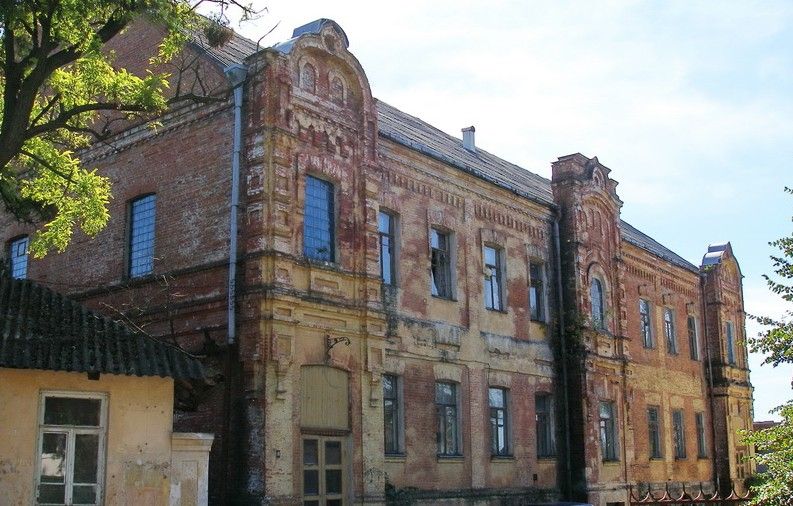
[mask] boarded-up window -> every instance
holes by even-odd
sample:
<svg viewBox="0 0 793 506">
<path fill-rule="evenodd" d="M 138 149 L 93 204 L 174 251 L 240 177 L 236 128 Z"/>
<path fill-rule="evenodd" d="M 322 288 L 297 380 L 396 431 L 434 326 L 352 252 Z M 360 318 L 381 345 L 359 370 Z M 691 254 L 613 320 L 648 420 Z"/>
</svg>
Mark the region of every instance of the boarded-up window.
<svg viewBox="0 0 793 506">
<path fill-rule="evenodd" d="M 348 386 L 348 376 L 345 371 L 325 366 L 302 366 L 301 371 L 301 426 L 305 428 L 345 430 L 349 430 L 348 405 L 349 401 Z"/>
</svg>

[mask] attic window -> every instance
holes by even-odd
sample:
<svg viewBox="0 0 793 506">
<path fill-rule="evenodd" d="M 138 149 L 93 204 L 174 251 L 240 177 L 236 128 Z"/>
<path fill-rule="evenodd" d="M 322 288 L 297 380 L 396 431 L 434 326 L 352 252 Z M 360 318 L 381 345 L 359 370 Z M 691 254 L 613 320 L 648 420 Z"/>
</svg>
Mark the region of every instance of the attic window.
<svg viewBox="0 0 793 506">
<path fill-rule="evenodd" d="M 331 101 L 338 105 L 343 106 L 345 101 L 345 87 L 343 82 L 341 78 L 337 76 L 334 76 L 331 81 L 330 91 L 330 95 Z"/>
<path fill-rule="evenodd" d="M 302 68 L 300 76 L 300 88 L 311 93 L 315 93 L 316 89 L 316 72 L 314 66 L 309 63 L 305 63 Z"/>
</svg>

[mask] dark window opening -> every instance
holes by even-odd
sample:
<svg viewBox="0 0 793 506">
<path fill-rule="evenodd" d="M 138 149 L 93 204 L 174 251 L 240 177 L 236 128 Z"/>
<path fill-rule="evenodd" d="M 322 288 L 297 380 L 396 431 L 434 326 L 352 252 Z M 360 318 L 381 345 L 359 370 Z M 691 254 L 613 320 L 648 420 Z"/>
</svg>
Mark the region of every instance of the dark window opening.
<svg viewBox="0 0 793 506">
<path fill-rule="evenodd" d="M 543 268 L 542 264 L 530 262 L 529 267 L 530 283 L 529 288 L 530 318 L 535 321 L 545 321 L 544 308 L 545 304 L 543 278 Z"/>
<path fill-rule="evenodd" d="M 485 306 L 487 309 L 498 310 L 503 310 L 502 297 L 502 271 L 501 252 L 496 248 L 489 246 L 485 246 L 484 251 L 484 261 L 485 265 L 484 284 Z"/>
<path fill-rule="evenodd" d="M 316 260 L 332 262 L 335 260 L 334 239 L 334 219 L 335 215 L 334 200 L 334 189 L 332 183 L 310 176 L 306 176 L 305 206 L 304 221 L 304 254 L 309 258 Z"/>
<path fill-rule="evenodd" d="M 439 231 L 435 229 L 431 229 L 431 277 L 432 285 L 431 292 L 434 296 L 451 299 L 452 297 L 452 282 L 450 234 Z"/>
</svg>

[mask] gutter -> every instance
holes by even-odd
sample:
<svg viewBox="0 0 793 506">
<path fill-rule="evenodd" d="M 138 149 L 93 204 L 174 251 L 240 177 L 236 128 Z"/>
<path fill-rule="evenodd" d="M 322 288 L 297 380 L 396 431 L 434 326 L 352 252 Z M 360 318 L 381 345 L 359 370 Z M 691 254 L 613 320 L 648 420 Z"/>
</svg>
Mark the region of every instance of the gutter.
<svg viewBox="0 0 793 506">
<path fill-rule="evenodd" d="M 558 310 L 558 323 L 557 328 L 561 354 L 564 428 L 565 450 L 564 491 L 566 496 L 570 497 L 572 493 L 572 481 L 570 451 L 570 417 L 568 383 L 567 356 L 566 334 L 564 314 L 565 310 L 563 296 L 563 286 L 562 281 L 559 224 L 561 217 L 561 210 L 555 206 L 555 211 L 552 231 L 555 256 L 556 286 Z"/>
<path fill-rule="evenodd" d="M 227 344 L 234 344 L 236 340 L 236 278 L 238 247 L 237 242 L 238 228 L 240 164 L 242 136 L 242 118 L 243 84 L 247 76 L 247 67 L 240 64 L 235 64 L 226 68 L 224 72 L 233 87 L 234 95 L 234 119 L 232 165 L 232 183 L 230 201 L 229 243 L 228 301 L 227 310 Z"/>
</svg>

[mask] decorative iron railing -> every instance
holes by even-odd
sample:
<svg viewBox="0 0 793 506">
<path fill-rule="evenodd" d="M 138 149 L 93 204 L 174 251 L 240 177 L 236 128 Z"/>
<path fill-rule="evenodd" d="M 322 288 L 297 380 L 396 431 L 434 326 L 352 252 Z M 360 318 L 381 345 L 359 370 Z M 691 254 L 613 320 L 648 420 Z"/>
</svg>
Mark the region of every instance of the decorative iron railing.
<svg viewBox="0 0 793 506">
<path fill-rule="evenodd" d="M 737 493 L 733 485 L 728 495 L 723 495 L 717 490 L 713 492 L 706 492 L 701 482 L 698 487 L 689 486 L 688 490 L 685 483 L 671 491 L 668 482 L 663 490 L 657 490 L 653 491 L 648 488 L 643 494 L 640 487 L 630 486 L 630 506 L 681 506 L 685 505 L 704 506 L 720 506 L 741 505 L 748 504 L 750 497 L 749 491 L 744 495 Z"/>
</svg>

